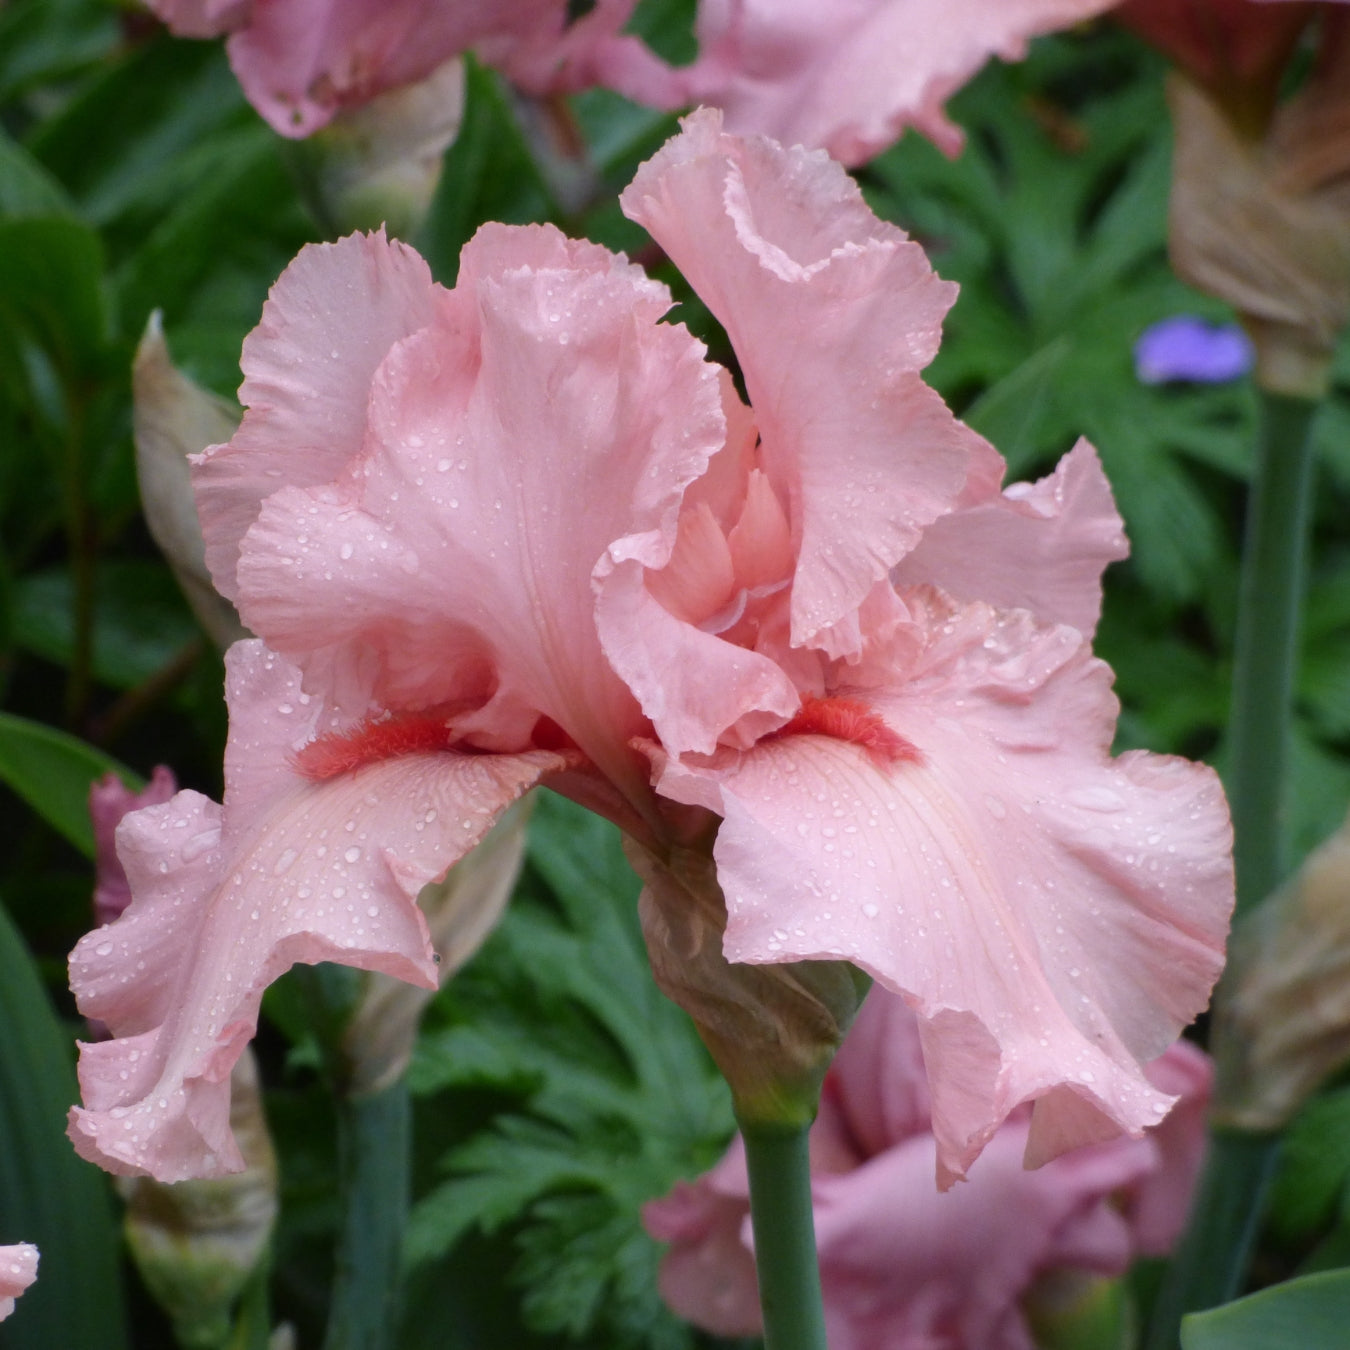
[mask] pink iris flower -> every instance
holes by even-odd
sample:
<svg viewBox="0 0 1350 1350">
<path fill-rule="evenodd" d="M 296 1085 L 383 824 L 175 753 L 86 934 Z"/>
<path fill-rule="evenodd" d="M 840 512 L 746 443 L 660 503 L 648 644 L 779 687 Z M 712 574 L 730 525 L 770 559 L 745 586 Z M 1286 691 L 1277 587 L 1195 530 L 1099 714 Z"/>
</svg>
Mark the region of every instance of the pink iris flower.
<svg viewBox="0 0 1350 1350">
<path fill-rule="evenodd" d="M 39 1258 L 38 1249 L 31 1244 L 21 1243 L 0 1247 L 0 1322 L 14 1312 L 15 1300 L 36 1280 Z"/>
<path fill-rule="evenodd" d="M 245 418 L 231 441 L 200 456 L 195 473 L 209 568 L 258 640 L 238 643 L 227 657 L 231 724 L 223 808 L 191 791 L 125 818 L 117 842 L 136 898 L 122 919 L 82 940 L 71 961 L 79 1005 L 118 1037 L 83 1049 L 72 1135 L 81 1153 L 113 1170 L 175 1178 L 239 1167 L 228 1127 L 228 1071 L 253 1029 L 263 987 L 294 961 L 335 960 L 435 986 L 433 956 L 415 896 L 470 848 L 517 795 L 542 782 L 610 816 L 657 862 L 679 848 L 712 849 L 730 962 L 852 961 L 914 1008 L 928 1071 L 939 1178 L 961 1175 L 1011 1112 L 1030 1101 L 1028 1161 L 1158 1122 L 1173 1100 L 1142 1072 L 1204 1005 L 1220 967 L 1232 892 L 1228 811 L 1212 771 L 1171 757 L 1109 753 L 1116 713 L 1109 669 L 1090 654 L 1104 568 L 1126 545 L 1096 454 L 1081 442 L 1046 480 L 999 490 L 1003 461 L 921 380 L 956 288 L 934 277 L 919 246 L 874 217 L 841 167 L 825 155 L 726 135 L 716 112 L 701 112 L 640 171 L 623 198 L 730 334 L 750 404 L 683 326 L 663 321 L 671 295 L 623 258 L 545 227 L 485 226 L 465 248 L 455 288 L 437 286 L 416 253 L 377 234 L 306 249 L 277 283 L 243 354 Z"/>
<path fill-rule="evenodd" d="M 227 34 L 230 62 L 249 101 L 280 135 L 303 138 L 324 125 L 341 109 L 362 105 L 383 91 L 422 80 L 444 62 L 469 50 L 531 94 L 566 92 L 597 84 L 608 85 L 642 102 L 675 108 L 682 100 L 672 72 L 636 38 L 622 32 L 638 0 L 599 0 L 580 19 L 569 20 L 567 0 L 492 0 L 491 4 L 458 0 L 146 0 L 174 33 L 189 38 Z"/>
<path fill-rule="evenodd" d="M 932 1187 L 935 1141 L 929 1129 L 929 1103 L 917 1022 L 902 1000 L 880 989 L 874 990 L 829 1071 L 811 1141 L 816 1229 L 829 1345 L 838 1350 L 1033 1350 L 1022 1303 L 1040 1279 L 1065 1274 L 1119 1276 L 1136 1255 L 1165 1254 L 1181 1230 L 1205 1146 L 1204 1114 L 1212 1073 L 1206 1056 L 1180 1041 L 1147 1068 L 1151 1082 L 1182 1099 L 1169 1118 L 1140 1139 L 1121 1139 L 1072 1152 L 1033 1172 L 1021 1167 L 1029 1125 L 1026 1109 L 1017 1110 L 997 1131 L 963 1186 L 942 1194 Z M 671 1244 L 660 1271 L 662 1293 L 675 1312 L 716 1335 L 747 1336 L 762 1333 L 752 1242 L 744 1150 L 739 1138 L 714 1170 L 644 1208 L 643 1221 L 654 1237 Z"/>
<path fill-rule="evenodd" d="M 701 55 L 684 76 L 691 100 L 723 107 L 730 131 L 770 135 L 785 142 L 823 147 L 847 165 L 862 163 L 893 143 L 911 125 L 952 156 L 963 148 L 963 132 L 944 115 L 943 104 L 994 55 L 1013 61 L 1025 57 L 1028 39 L 1087 20 L 1110 8 L 1118 0 L 848 0 L 828 6 L 804 0 L 700 0 L 697 21 Z"/>
</svg>

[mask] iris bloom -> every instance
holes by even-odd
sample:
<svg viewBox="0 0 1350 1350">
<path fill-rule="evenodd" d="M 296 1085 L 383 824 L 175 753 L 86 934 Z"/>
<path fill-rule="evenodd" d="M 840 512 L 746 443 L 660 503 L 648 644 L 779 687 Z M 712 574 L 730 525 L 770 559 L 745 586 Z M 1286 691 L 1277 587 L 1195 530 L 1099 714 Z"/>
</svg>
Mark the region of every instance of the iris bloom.
<svg viewBox="0 0 1350 1350">
<path fill-rule="evenodd" d="M 869 999 L 829 1070 L 811 1140 L 815 1222 L 829 1344 L 835 1350 L 1032 1350 L 1023 1304 L 1046 1278 L 1061 1285 L 1070 1274 L 1091 1290 L 1089 1277 L 1121 1275 L 1136 1254 L 1164 1255 L 1181 1231 L 1204 1149 L 1204 1110 L 1212 1074 L 1205 1055 L 1181 1041 L 1147 1069 L 1151 1080 L 1182 1100 L 1164 1123 L 1138 1140 L 1120 1139 L 1074 1152 L 1030 1173 L 1020 1166 L 1028 1128 L 1025 1108 L 1005 1122 L 971 1170 L 970 1184 L 939 1195 L 932 1186 L 934 1148 L 923 1062 L 915 1019 L 903 1001 L 878 988 Z M 671 1244 L 661 1266 L 661 1291 L 675 1312 L 716 1335 L 745 1336 L 763 1334 L 750 1231 L 748 1185 L 743 1146 L 738 1138 L 715 1169 L 644 1208 L 643 1220 L 652 1235 Z"/>
<path fill-rule="evenodd" d="M 179 36 L 200 38 L 229 34 L 229 59 L 247 98 L 276 131 L 288 137 L 305 137 L 328 123 L 339 110 L 361 106 L 382 92 L 421 81 L 443 63 L 472 49 L 480 59 L 502 71 L 518 86 L 533 94 L 569 91 L 597 84 L 609 85 L 641 101 L 672 107 L 681 102 L 672 72 L 635 37 L 622 33 L 637 0 L 601 0 L 573 21 L 566 0 L 492 0 L 491 4 L 458 0 L 146 0 L 158 16 Z"/>
<path fill-rule="evenodd" d="M 481 837 L 512 799 L 543 782 L 618 821 L 657 880 L 676 856 L 707 859 L 702 900 L 725 917 L 724 955 L 733 963 L 852 962 L 904 997 L 919 1018 L 942 1179 L 961 1175 L 1010 1111 L 1032 1100 L 1028 1161 L 1158 1122 L 1172 1102 L 1141 1071 L 1204 1006 L 1219 969 L 1232 889 L 1227 809 L 1213 772 L 1171 757 L 1109 753 L 1116 713 L 1108 668 L 1090 655 L 1103 567 L 1126 547 L 1095 452 L 1080 443 L 1048 479 L 999 491 L 1003 461 L 922 382 L 955 288 L 935 278 L 918 246 L 870 213 L 845 171 L 824 155 L 729 137 L 706 111 L 641 169 L 623 198 L 731 335 L 750 406 L 684 327 L 663 321 L 671 296 L 624 259 L 546 227 L 485 226 L 464 250 L 455 289 L 436 286 L 416 253 L 372 235 L 306 249 L 278 282 L 243 353 L 242 426 L 195 469 L 209 568 L 258 640 L 236 644 L 227 658 L 231 727 L 223 808 L 192 792 L 126 818 L 117 837 L 136 900 L 120 921 L 83 939 L 71 963 L 81 1009 L 112 1027 L 118 1039 L 84 1048 L 72 1134 L 81 1153 L 113 1169 L 173 1178 L 239 1166 L 228 1128 L 228 1070 L 253 1030 L 262 987 L 294 961 L 336 960 L 434 985 L 433 954 L 414 897 Z"/>
<path fill-rule="evenodd" d="M 699 59 L 684 75 L 690 98 L 724 108 L 731 131 L 772 135 L 780 140 L 824 147 L 847 165 L 862 163 L 887 147 L 912 125 L 950 155 L 960 152 L 964 134 L 946 115 L 942 105 L 994 55 L 1010 61 L 1023 58 L 1030 38 L 1088 20 L 1110 8 L 1117 0 L 850 0 L 826 6 L 805 0 L 700 0 L 698 12 Z"/>
</svg>

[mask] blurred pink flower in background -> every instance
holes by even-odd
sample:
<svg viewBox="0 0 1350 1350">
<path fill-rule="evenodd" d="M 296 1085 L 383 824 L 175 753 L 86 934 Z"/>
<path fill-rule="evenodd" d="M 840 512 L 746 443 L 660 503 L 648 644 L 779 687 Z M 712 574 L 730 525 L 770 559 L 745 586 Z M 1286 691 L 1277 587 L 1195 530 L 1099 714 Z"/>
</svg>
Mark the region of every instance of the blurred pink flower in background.
<svg viewBox="0 0 1350 1350">
<path fill-rule="evenodd" d="M 419 81 L 444 61 L 470 50 L 529 94 L 568 92 L 597 85 L 615 89 L 639 104 L 666 109 L 702 103 L 724 109 L 729 131 L 824 148 L 847 165 L 862 163 L 891 144 L 913 125 L 950 155 L 959 152 L 964 138 L 942 105 L 993 56 L 1021 60 L 1032 37 L 1086 21 L 1111 7 L 1117 0 L 850 0 L 826 6 L 795 0 L 700 0 L 695 25 L 699 56 L 689 67 L 671 67 L 625 29 L 638 0 L 602 0 L 574 20 L 564 0 L 500 0 L 479 4 L 443 0 L 147 0 L 153 10 L 180 36 L 201 37 L 230 33 L 230 60 L 249 100 L 279 133 L 307 136 L 343 108 L 358 106 L 385 90 Z"/>
<path fill-rule="evenodd" d="M 21 1243 L 0 1247 L 0 1322 L 14 1312 L 15 1300 L 36 1280 L 39 1258 L 38 1249 L 31 1244 Z"/>
<path fill-rule="evenodd" d="M 118 825 L 129 812 L 168 801 L 178 791 L 172 770 L 161 765 L 156 767 L 148 784 L 140 791 L 128 788 L 116 774 L 110 773 L 91 786 L 89 797 L 89 808 L 94 832 L 96 880 L 93 902 L 95 927 L 99 927 L 117 920 L 131 902 L 132 894 L 125 872 L 117 856 L 115 836 Z"/>
<path fill-rule="evenodd" d="M 600 0 L 576 21 L 569 19 L 567 0 L 495 0 L 491 3 L 428 0 L 146 0 L 158 16 L 180 37 L 206 37 L 227 34 L 230 62 L 250 102 L 280 135 L 303 138 L 324 125 L 341 109 L 362 105 L 383 91 L 422 80 L 443 63 L 470 50 L 530 94 L 565 92 L 600 84 L 612 86 L 640 102 L 675 108 L 682 100 L 672 72 L 636 38 L 622 33 L 637 0 Z"/>
<path fill-rule="evenodd" d="M 728 331 L 752 406 L 683 326 L 661 322 L 671 295 L 622 258 L 546 227 L 485 226 L 465 248 L 455 289 L 438 287 L 415 252 L 371 235 L 306 249 L 278 282 L 243 353 L 245 417 L 233 439 L 200 457 L 195 475 L 210 570 L 259 641 L 237 643 L 227 658 L 231 724 L 224 808 L 190 791 L 126 818 L 117 839 L 136 900 L 116 924 L 84 938 L 71 960 L 81 1010 L 110 1024 L 120 1039 L 83 1048 L 72 1134 L 81 1153 L 111 1169 L 177 1178 L 239 1166 L 228 1128 L 228 1071 L 252 1032 L 263 987 L 294 961 L 335 960 L 435 987 L 433 955 L 415 895 L 473 846 L 512 799 L 541 781 L 610 817 L 656 862 L 711 846 L 730 962 L 853 961 L 913 1004 L 927 1065 L 939 1178 L 959 1176 L 1019 1105 L 1037 1101 L 1024 1135 L 1029 1162 L 1158 1122 L 1173 1100 L 1141 1071 L 1202 1008 L 1219 970 L 1232 892 L 1228 815 L 1213 772 L 1171 757 L 1109 754 L 1116 712 L 1108 668 L 1090 655 L 1103 569 L 1126 545 L 1096 454 L 1082 443 L 1043 481 L 1000 490 L 1003 460 L 922 382 L 955 289 L 934 277 L 920 248 L 869 212 L 854 182 L 828 156 L 732 137 L 705 111 L 643 168 L 623 198 Z"/>
<path fill-rule="evenodd" d="M 1108 10 L 1117 0 L 848 0 L 828 6 L 804 0 L 700 0 L 697 21 L 700 50 L 697 62 L 684 73 L 690 101 L 723 107 L 730 132 L 766 134 L 784 142 L 824 148 L 848 166 L 862 163 L 893 143 L 905 128 L 913 126 L 951 156 L 963 148 L 963 132 L 946 117 L 942 105 L 992 57 L 1021 60 L 1032 37 L 1074 25 Z"/>
<path fill-rule="evenodd" d="M 1121 1139 L 1071 1152 L 1032 1172 L 1021 1166 L 1029 1119 L 1021 1109 L 1001 1126 L 963 1184 L 943 1194 L 932 1188 L 935 1142 L 929 1127 L 929 1100 L 916 1020 L 901 1000 L 879 988 L 871 994 L 828 1074 L 811 1142 L 816 1229 L 830 1347 L 841 1350 L 1033 1350 L 1021 1303 L 1041 1277 L 1065 1271 L 1108 1276 L 1121 1274 L 1136 1255 L 1162 1255 L 1179 1235 L 1203 1154 L 1211 1067 L 1203 1053 L 1181 1041 L 1147 1068 L 1151 1080 L 1182 1100 L 1164 1122 L 1139 1139 Z M 674 1311 L 708 1331 L 725 1336 L 755 1336 L 762 1328 L 754 1264 L 744 1152 L 739 1136 L 714 1170 L 643 1208 L 644 1224 L 655 1238 L 671 1244 L 661 1266 L 660 1289 Z"/>
</svg>

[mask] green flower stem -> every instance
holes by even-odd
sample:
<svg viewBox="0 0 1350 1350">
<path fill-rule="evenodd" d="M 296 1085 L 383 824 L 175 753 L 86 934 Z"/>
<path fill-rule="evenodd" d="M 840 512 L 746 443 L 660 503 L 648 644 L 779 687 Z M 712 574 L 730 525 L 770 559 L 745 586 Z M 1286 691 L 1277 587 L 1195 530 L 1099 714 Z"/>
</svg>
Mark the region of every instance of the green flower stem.
<svg viewBox="0 0 1350 1350">
<path fill-rule="evenodd" d="M 394 1085 L 375 1094 L 339 1099 L 339 1175 L 342 1221 L 324 1350 L 392 1350 L 396 1338 L 401 1247 L 409 1203 L 411 1112 L 406 1080 L 400 1078 Z"/>
<path fill-rule="evenodd" d="M 1304 591 L 1313 469 L 1310 427 L 1317 404 L 1310 400 L 1262 392 L 1260 429 L 1243 552 L 1229 728 L 1230 763 L 1228 787 L 1234 822 L 1238 913 L 1258 904 L 1283 880 L 1287 869 L 1288 771 L 1298 639 Z"/>
<path fill-rule="evenodd" d="M 1288 866 L 1288 781 L 1297 651 L 1306 570 L 1313 464 L 1310 432 L 1316 401 L 1260 391 L 1261 417 L 1242 560 L 1229 733 L 1230 759 L 1227 784 L 1234 822 L 1238 914 L 1257 906 L 1284 879 Z M 1187 1230 L 1161 1290 L 1150 1328 L 1148 1350 L 1176 1350 L 1183 1314 L 1230 1300 L 1240 1291 L 1276 1154 L 1278 1136 L 1225 1130 L 1215 1131 Z"/>
<path fill-rule="evenodd" d="M 827 1350 L 814 1232 L 808 1145 L 809 1122 L 797 1126 L 743 1125 L 742 1130 L 747 1156 L 756 1262 L 765 1331 L 765 1350 Z"/>
<path fill-rule="evenodd" d="M 1181 1318 L 1188 1312 L 1216 1306 L 1237 1296 L 1257 1230 L 1263 1198 L 1276 1161 L 1278 1136 L 1223 1130 L 1212 1133 L 1207 1161 L 1196 1194 L 1189 1226 L 1179 1245 L 1153 1311 L 1146 1350 L 1178 1350 Z"/>
</svg>

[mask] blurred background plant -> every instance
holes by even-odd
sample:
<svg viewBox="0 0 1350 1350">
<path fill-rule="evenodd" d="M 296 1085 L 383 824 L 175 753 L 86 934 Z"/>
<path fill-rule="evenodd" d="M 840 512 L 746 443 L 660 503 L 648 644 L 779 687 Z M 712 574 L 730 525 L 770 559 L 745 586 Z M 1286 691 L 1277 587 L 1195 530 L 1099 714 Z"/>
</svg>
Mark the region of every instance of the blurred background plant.
<svg viewBox="0 0 1350 1350">
<path fill-rule="evenodd" d="M 0 857 L 0 996 L 7 1038 L 0 1065 L 0 1241 L 38 1241 L 43 1274 L 0 1330 L 4 1350 L 174 1346 L 172 1326 L 123 1258 L 110 1185 L 73 1155 L 63 1135 L 76 1017 L 65 987 L 65 954 L 91 923 L 93 837 L 85 803 L 90 782 L 111 768 L 133 787 L 167 761 L 184 784 L 218 797 L 224 728 L 220 663 L 141 515 L 132 438 L 132 354 L 154 309 L 178 368 L 232 405 L 240 345 L 278 272 L 339 210 L 316 199 L 315 176 L 244 101 L 219 44 L 173 40 L 143 11 L 98 0 L 11 0 L 0 13 L 0 807 L 8 846 Z M 857 172 L 871 206 L 915 235 L 961 292 L 931 378 L 960 414 L 1003 449 L 1015 478 L 1040 475 L 1083 433 L 1098 445 L 1133 542 L 1132 559 L 1111 569 L 1098 649 L 1117 671 L 1122 743 L 1213 759 L 1222 767 L 1240 539 L 1256 404 L 1248 383 L 1140 382 L 1133 347 L 1149 326 L 1183 312 L 1222 322 L 1230 311 L 1178 281 L 1165 256 L 1171 145 L 1160 56 L 1105 21 L 1037 43 L 1020 66 L 991 65 L 948 105 L 968 144 L 955 160 L 912 133 Z M 676 1322 L 654 1293 L 658 1246 L 640 1228 L 639 1206 L 717 1159 L 733 1129 L 726 1094 L 687 1022 L 652 986 L 635 914 L 636 884 L 608 827 L 546 796 L 535 813 L 517 898 L 488 944 L 430 1005 L 412 1061 L 413 1191 L 399 1347 L 692 1347 L 719 1343 Z M 675 123 L 603 89 L 536 103 L 469 58 L 463 72 L 463 115 L 426 213 L 391 204 L 442 282 L 452 282 L 459 249 L 482 220 L 551 220 L 662 269 L 643 232 L 620 216 L 614 196 Z M 320 1344 L 333 1274 L 337 1122 L 324 1056 L 334 1034 L 311 978 L 298 973 L 273 991 L 257 1049 L 280 1174 L 281 1214 L 266 1272 L 273 1324 L 291 1323 L 300 1346 Z M 1344 343 L 1313 431 L 1318 468 L 1311 575 L 1294 725 L 1292 834 L 1298 858 L 1335 830 L 1350 799 L 1350 370 Z M 1350 1081 L 1342 1072 L 1293 1119 L 1254 1271 L 1258 1285 L 1350 1261 Z M 633 20 L 655 50 L 676 64 L 691 58 L 691 3 L 651 0 Z M 684 301 L 678 314 L 727 361 L 726 339 L 667 269 Z M 242 1317 L 237 1345 L 266 1344 Z M 1142 1269 L 1134 1286 L 1146 1304 L 1154 1271 Z"/>
</svg>

